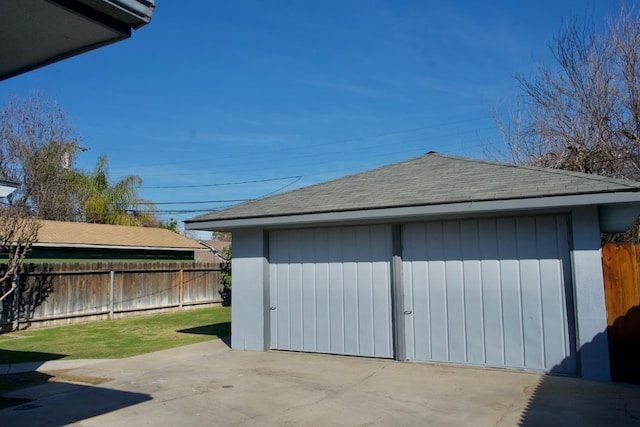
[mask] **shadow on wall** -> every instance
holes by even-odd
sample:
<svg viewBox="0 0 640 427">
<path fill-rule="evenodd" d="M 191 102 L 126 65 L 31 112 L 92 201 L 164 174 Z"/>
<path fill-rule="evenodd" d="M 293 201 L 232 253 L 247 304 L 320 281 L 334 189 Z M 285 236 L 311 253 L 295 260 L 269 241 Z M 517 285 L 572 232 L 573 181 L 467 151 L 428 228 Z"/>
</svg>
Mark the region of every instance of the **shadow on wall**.
<svg viewBox="0 0 640 427">
<path fill-rule="evenodd" d="M 599 382 L 573 377 L 567 377 L 550 374 L 543 376 L 532 393 L 521 416 L 519 426 L 525 427 L 536 426 L 570 426 L 586 425 L 603 426 L 607 425 L 624 426 L 640 426 L 640 386 L 617 383 Z M 633 335 L 628 332 L 640 331 L 640 307 L 636 306 L 629 310 L 625 316 L 621 316 L 606 330 L 596 335 L 592 341 L 582 346 L 578 351 L 578 361 L 582 353 L 590 353 L 591 347 L 601 348 L 602 340 L 609 339 L 611 370 L 614 381 L 634 382 L 640 385 L 640 333 Z"/>
<path fill-rule="evenodd" d="M 18 315 L 21 320 L 20 329 L 27 329 L 30 325 L 29 321 L 33 316 L 37 307 L 47 300 L 49 294 L 53 292 L 53 277 L 49 273 L 49 267 L 47 266 L 40 268 L 36 275 L 34 264 L 24 264 L 21 269 L 19 276 L 20 289 L 19 302 L 19 310 Z M 16 297 L 15 291 L 1 302 L 0 309 L 0 332 L 7 332 L 14 329 Z M 6 268 L 6 264 L 0 265 L 0 272 Z"/>
</svg>

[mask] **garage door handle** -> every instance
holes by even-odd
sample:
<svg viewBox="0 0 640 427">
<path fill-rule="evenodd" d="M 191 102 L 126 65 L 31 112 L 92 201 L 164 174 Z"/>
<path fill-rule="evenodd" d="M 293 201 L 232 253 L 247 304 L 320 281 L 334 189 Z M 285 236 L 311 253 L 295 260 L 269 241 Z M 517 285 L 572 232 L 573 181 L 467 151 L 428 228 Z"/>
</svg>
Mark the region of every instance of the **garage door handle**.
<svg viewBox="0 0 640 427">
<path fill-rule="evenodd" d="M 274 306 L 270 306 L 270 310 L 276 310 L 276 307 Z"/>
<path fill-rule="evenodd" d="M 411 310 L 405 310 L 404 313 L 405 315 L 409 315 L 413 313 L 412 312 Z"/>
</svg>

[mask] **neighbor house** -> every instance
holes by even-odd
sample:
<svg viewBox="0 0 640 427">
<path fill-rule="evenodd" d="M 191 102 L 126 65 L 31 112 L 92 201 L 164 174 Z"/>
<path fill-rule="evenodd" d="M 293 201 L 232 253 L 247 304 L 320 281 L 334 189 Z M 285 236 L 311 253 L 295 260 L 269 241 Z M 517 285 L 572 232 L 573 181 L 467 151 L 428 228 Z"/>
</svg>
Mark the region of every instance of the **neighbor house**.
<svg viewBox="0 0 640 427">
<path fill-rule="evenodd" d="M 69 222 L 38 220 L 41 226 L 38 233 L 38 240 L 33 246 L 27 257 L 27 262 L 140 262 L 169 261 L 194 261 L 199 259 L 199 254 L 208 252 L 207 248 L 200 244 L 170 230 L 157 228 Z"/>
<path fill-rule="evenodd" d="M 640 183 L 552 169 L 517 166 L 429 153 L 424 156 L 355 175 L 238 205 L 187 220 L 187 229 L 230 231 L 234 232 L 232 348 L 259 351 L 277 349 L 564 373 L 600 380 L 610 379 L 600 233 L 625 231 L 640 214 Z"/>
<path fill-rule="evenodd" d="M 197 261 L 202 262 L 219 263 L 228 262 L 227 258 L 224 253 L 225 249 L 232 245 L 230 241 L 216 240 L 199 240 L 198 242 L 207 247 L 210 251 L 203 253 L 198 254 L 202 257 Z"/>
</svg>

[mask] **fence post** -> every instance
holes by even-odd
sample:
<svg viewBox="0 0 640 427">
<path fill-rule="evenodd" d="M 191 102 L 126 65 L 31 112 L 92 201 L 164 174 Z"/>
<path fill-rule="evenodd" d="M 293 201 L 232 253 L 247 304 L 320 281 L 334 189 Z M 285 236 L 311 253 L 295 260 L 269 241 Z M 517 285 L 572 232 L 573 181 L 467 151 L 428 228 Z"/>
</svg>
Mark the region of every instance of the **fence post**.
<svg viewBox="0 0 640 427">
<path fill-rule="evenodd" d="M 183 296 L 184 276 L 184 270 L 181 268 L 179 271 L 179 290 L 178 288 L 179 307 L 182 308 L 183 304 Z"/>
<path fill-rule="evenodd" d="M 15 277 L 16 287 L 14 291 L 14 295 L 15 309 L 14 307 L 15 314 L 13 326 L 13 331 L 18 331 L 19 327 L 20 302 L 20 297 L 21 293 L 20 286 L 20 276 L 18 273 Z"/>
<path fill-rule="evenodd" d="M 114 289 L 115 273 L 112 269 L 110 272 L 110 296 L 109 300 L 110 304 L 110 312 L 109 316 L 112 321 L 114 318 Z"/>
</svg>

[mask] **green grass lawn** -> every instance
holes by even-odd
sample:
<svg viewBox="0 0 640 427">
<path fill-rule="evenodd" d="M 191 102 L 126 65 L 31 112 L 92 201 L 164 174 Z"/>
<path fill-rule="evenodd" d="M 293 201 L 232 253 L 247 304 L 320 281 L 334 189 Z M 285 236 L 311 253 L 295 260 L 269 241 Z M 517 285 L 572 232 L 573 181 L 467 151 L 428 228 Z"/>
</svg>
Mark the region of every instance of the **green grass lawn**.
<svg viewBox="0 0 640 427">
<path fill-rule="evenodd" d="M 189 310 L 164 314 L 109 321 L 103 321 L 38 330 L 17 332 L 9 334 L 0 335 L 0 364 L 16 363 L 63 359 L 108 358 L 123 358 L 146 353 L 205 341 L 230 335 L 231 308 L 225 307 Z"/>
</svg>

